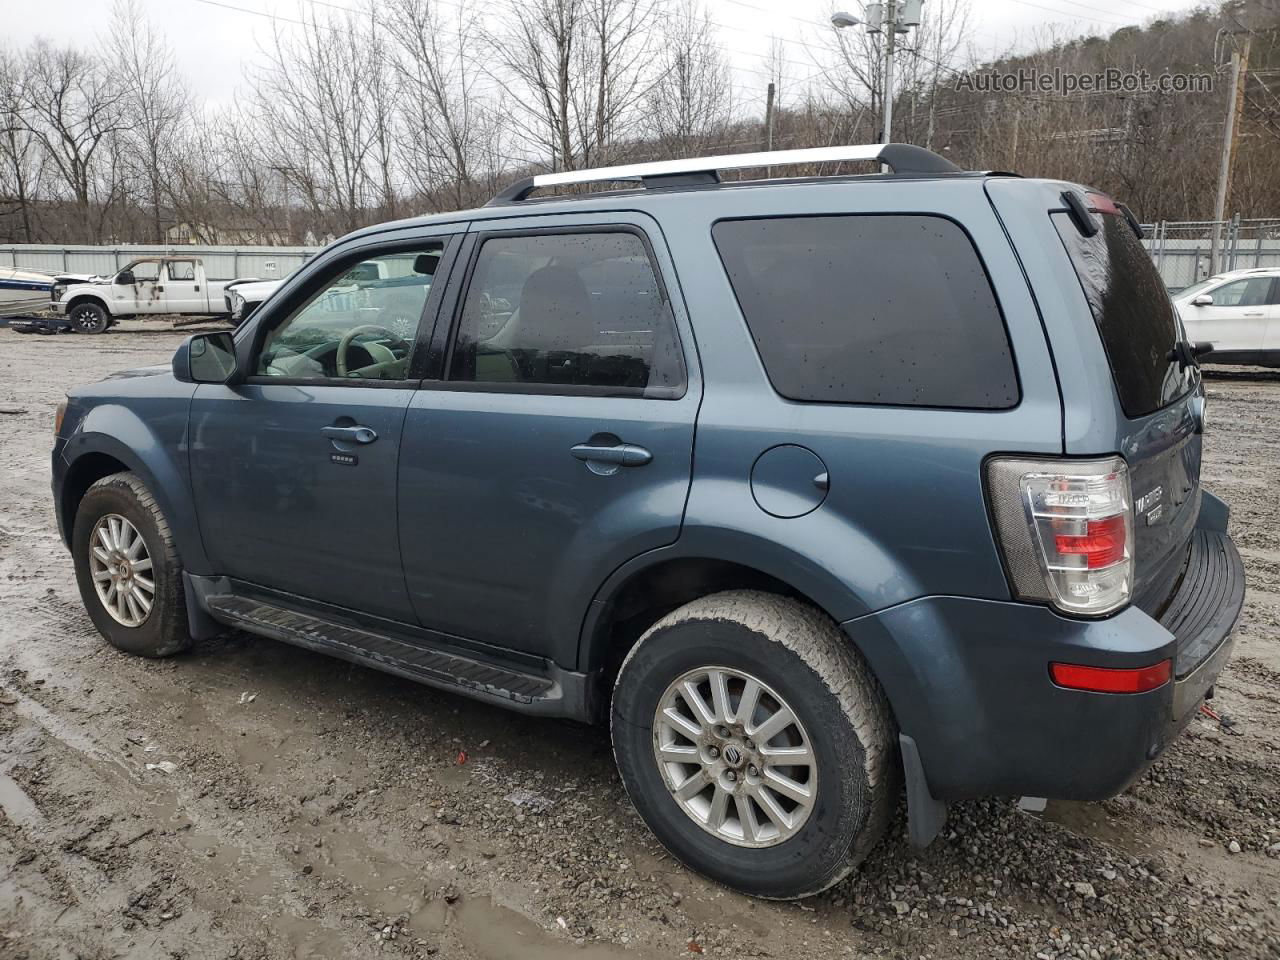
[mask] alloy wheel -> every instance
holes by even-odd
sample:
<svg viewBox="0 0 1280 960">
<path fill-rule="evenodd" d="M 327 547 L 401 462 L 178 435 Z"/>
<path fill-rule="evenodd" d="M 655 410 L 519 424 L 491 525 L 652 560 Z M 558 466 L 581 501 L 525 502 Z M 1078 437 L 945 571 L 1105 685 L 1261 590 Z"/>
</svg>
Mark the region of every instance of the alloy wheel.
<svg viewBox="0 0 1280 960">
<path fill-rule="evenodd" d="M 799 718 L 779 694 L 762 681 L 742 671 L 722 666 L 708 666 L 689 671 L 672 682 L 658 703 L 653 726 L 653 751 L 666 785 L 681 810 L 703 829 L 730 844 L 747 847 L 769 847 L 789 839 L 806 823 L 816 801 L 818 769 L 810 739 Z"/>
<path fill-rule="evenodd" d="M 140 627 L 149 617 L 154 606 L 156 590 L 152 561 L 143 536 L 128 519 L 117 514 L 106 514 L 97 521 L 90 536 L 89 567 L 95 590 L 106 611 L 118 622 L 127 627 Z"/>
</svg>

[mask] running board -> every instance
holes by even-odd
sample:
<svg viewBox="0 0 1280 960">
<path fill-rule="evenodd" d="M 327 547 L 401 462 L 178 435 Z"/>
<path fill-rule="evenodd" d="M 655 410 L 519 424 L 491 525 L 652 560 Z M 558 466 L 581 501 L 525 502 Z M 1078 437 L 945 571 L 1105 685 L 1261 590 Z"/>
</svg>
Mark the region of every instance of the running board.
<svg viewBox="0 0 1280 960">
<path fill-rule="evenodd" d="M 330 621 L 263 601 L 232 594 L 217 594 L 204 597 L 203 604 L 210 615 L 221 623 L 312 650 L 367 665 L 430 685 L 484 699 L 500 701 L 508 706 L 530 712 L 559 715 L 573 715 L 573 705 L 565 703 L 564 689 L 557 678 L 515 671 L 455 653 L 425 648 L 384 634 Z M 562 673 L 562 680 L 577 676 Z"/>
</svg>

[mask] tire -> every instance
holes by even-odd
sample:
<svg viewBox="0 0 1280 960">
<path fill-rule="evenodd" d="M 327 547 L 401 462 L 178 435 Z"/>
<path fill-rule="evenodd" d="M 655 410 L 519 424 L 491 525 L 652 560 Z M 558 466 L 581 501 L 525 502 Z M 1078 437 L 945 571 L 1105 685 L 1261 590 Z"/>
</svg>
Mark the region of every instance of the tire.
<svg viewBox="0 0 1280 960">
<path fill-rule="evenodd" d="M 94 334 L 100 334 L 106 331 L 111 324 L 111 317 L 101 305 L 91 301 L 83 301 L 72 306 L 68 313 L 68 317 L 74 330 L 79 333 Z"/>
<path fill-rule="evenodd" d="M 845 877 L 861 862 L 885 833 L 899 789 L 891 712 L 883 692 L 858 652 L 829 618 L 806 604 L 766 592 L 732 591 L 697 599 L 663 617 L 641 637 L 624 661 L 615 684 L 611 712 L 611 734 L 620 775 L 638 813 L 666 848 L 693 871 L 741 892 L 770 899 L 795 899 L 819 893 Z M 715 710 L 717 718 L 738 712 L 751 679 L 763 685 L 753 723 L 763 733 L 769 701 L 789 708 L 799 723 L 759 745 L 749 738 L 752 721 L 722 730 L 731 734 L 728 740 L 710 734 L 719 746 L 714 755 L 698 746 L 698 762 L 660 763 L 655 753 L 658 743 L 685 753 L 698 739 L 671 735 L 675 725 L 658 716 L 659 706 L 675 703 L 677 712 L 692 713 L 676 681 L 689 674 L 700 685 L 702 669 L 721 668 L 732 711 Z M 762 753 L 790 745 L 793 752 L 807 745 L 812 766 L 780 768 L 790 781 L 802 781 L 809 796 L 806 813 L 799 804 L 756 830 L 766 805 L 748 800 L 749 813 L 739 813 L 742 793 L 768 786 L 779 768 Z M 731 760 L 743 762 L 743 753 L 757 761 L 737 769 L 723 829 L 696 819 L 676 798 L 674 780 L 706 770 L 716 776 L 705 792 L 684 803 L 706 806 L 705 820 L 715 818 L 716 791 L 725 786 Z M 781 795 L 769 790 L 776 816 Z M 748 829 L 757 836 L 757 843 L 747 843 Z M 712 698 L 702 698 L 715 711 Z"/>
<path fill-rule="evenodd" d="M 189 633 L 181 565 L 169 526 L 151 493 L 137 475 L 127 472 L 107 476 L 91 486 L 81 501 L 73 525 L 72 553 L 81 597 L 91 620 L 107 641 L 122 651 L 148 657 L 165 657 L 186 649 L 193 643 Z M 115 579 L 95 580 L 95 575 L 116 568 L 104 562 L 101 554 L 90 553 L 94 545 L 109 556 L 124 555 L 124 550 L 107 551 L 98 531 L 101 523 L 108 542 L 112 540 L 112 532 L 125 530 L 122 519 L 145 544 L 133 562 L 138 566 L 125 585 L 136 598 L 133 604 L 121 601 L 119 593 L 113 595 L 115 614 L 108 608 L 108 601 L 98 594 L 99 582 L 107 589 Z M 144 616 L 136 623 L 129 622 L 145 603 L 151 603 Z M 142 585 L 143 581 L 152 585 L 149 597 Z M 144 558 L 151 561 L 143 570 Z"/>
</svg>

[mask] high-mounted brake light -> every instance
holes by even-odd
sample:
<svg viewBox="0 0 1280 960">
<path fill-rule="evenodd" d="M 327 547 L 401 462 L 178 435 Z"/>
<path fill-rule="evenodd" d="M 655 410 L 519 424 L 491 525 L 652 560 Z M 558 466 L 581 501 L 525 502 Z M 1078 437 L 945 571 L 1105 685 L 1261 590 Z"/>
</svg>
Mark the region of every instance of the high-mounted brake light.
<svg viewBox="0 0 1280 960">
<path fill-rule="evenodd" d="M 1086 194 L 1086 201 L 1092 211 L 1100 214 L 1121 215 L 1121 211 L 1113 199 L 1104 194 L 1095 192 L 1090 192 Z"/>
<path fill-rule="evenodd" d="M 1131 495 L 1127 467 L 1120 458 L 1086 461 L 995 458 L 988 462 L 987 489 L 1012 586 L 1019 599 L 1048 601 L 1063 612 L 1088 615 L 1111 613 L 1129 601 L 1133 576 Z"/>
<path fill-rule="evenodd" d="M 1141 693 L 1156 689 L 1170 681 L 1172 674 L 1172 660 L 1166 659 L 1153 665 L 1140 668 L 1106 668 L 1060 663 L 1050 663 L 1050 677 L 1056 685 L 1071 689 L 1103 693 Z"/>
</svg>

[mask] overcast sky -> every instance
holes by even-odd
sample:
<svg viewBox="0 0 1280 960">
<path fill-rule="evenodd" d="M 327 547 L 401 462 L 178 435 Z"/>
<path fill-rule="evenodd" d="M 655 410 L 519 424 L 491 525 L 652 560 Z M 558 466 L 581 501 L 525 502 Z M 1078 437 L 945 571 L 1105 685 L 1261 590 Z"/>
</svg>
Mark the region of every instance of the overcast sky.
<svg viewBox="0 0 1280 960">
<path fill-rule="evenodd" d="M 213 107 L 232 103 L 245 67 L 271 32 L 272 16 L 297 19 L 300 6 L 313 3 L 321 14 L 331 6 L 356 5 L 355 0 L 142 0 L 144 6 L 168 35 L 194 91 Z M 762 64 L 773 36 L 780 37 L 786 45 L 788 80 L 794 89 L 814 75 L 819 37 L 831 8 L 827 0 L 703 0 L 719 29 L 719 40 L 734 67 L 739 101 L 762 104 L 766 77 Z M 1098 32 L 1144 23 L 1164 12 L 1180 11 L 1194 5 L 1192 0 L 971 0 L 972 40 L 980 56 L 1014 46 L 1025 47 L 1036 31 L 1052 23 L 1072 33 Z M 111 0 L 0 0 L 0 42 L 24 44 L 38 34 L 60 42 L 88 45 L 107 33 Z M 856 0 L 846 0 L 850 12 L 860 12 Z"/>
</svg>

